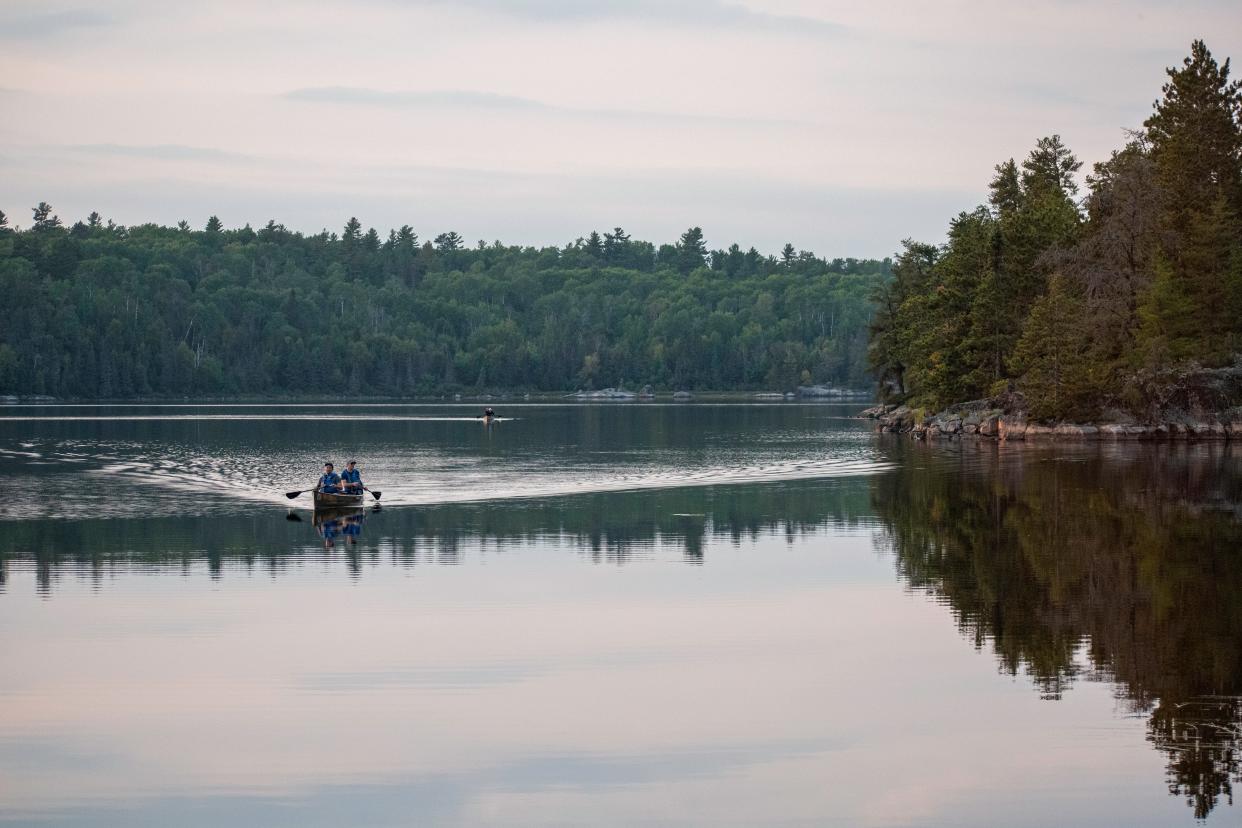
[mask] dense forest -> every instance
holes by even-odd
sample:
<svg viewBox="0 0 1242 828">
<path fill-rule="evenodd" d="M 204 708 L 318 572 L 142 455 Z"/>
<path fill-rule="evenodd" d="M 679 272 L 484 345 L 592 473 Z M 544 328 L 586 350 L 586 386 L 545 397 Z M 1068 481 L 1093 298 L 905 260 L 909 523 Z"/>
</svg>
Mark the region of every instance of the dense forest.
<svg viewBox="0 0 1242 828">
<path fill-rule="evenodd" d="M 1040 419 L 1091 419 L 1111 408 L 1141 414 L 1157 409 L 1189 375 L 1234 364 L 1242 348 L 1242 88 L 1229 78 L 1229 60 L 1219 65 L 1203 42 L 1197 40 L 1182 66 L 1167 70 L 1169 78 L 1142 129 L 1130 133 L 1128 143 L 1085 177 L 1086 192 L 1080 197 L 1077 177 L 1082 165 L 1057 135 L 1041 139 L 1021 164 L 1011 159 L 997 166 L 988 203 L 954 218 L 943 246 L 906 241 L 894 265 L 894 278 L 879 291 L 869 356 L 887 399 L 933 410 L 971 399 L 1000 398 Z"/>
<path fill-rule="evenodd" d="M 778 258 L 738 247 L 709 251 L 700 228 L 691 228 L 674 244 L 656 245 L 633 239 L 620 228 L 587 236 L 563 247 L 467 246 L 455 231 L 424 242 L 406 225 L 384 237 L 351 218 L 340 233 L 300 234 L 271 221 L 264 228 L 227 229 L 213 216 L 201 231 L 187 226 L 119 226 L 95 214 L 68 227 L 42 202 L 28 228 L 13 228 L 0 212 L 0 289 L 16 322 L 0 331 L 0 394 L 90 398 L 178 395 L 416 395 L 456 391 L 567 390 L 651 384 L 657 389 L 788 390 L 802 383 L 867 386 L 866 346 L 873 291 L 891 273 L 889 260 L 822 259 L 787 245 Z"/>
</svg>

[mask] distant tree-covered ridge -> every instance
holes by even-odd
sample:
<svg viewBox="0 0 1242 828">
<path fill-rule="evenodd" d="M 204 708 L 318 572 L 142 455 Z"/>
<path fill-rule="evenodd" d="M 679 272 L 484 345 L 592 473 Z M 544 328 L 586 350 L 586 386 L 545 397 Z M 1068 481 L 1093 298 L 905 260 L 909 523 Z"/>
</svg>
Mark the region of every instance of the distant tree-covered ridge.
<svg viewBox="0 0 1242 828">
<path fill-rule="evenodd" d="M 566 390 L 611 386 L 732 390 L 787 389 L 807 382 L 862 387 L 869 382 L 866 354 L 871 294 L 891 272 L 889 260 L 822 259 L 787 245 L 778 258 L 738 247 L 709 251 L 700 228 L 691 228 L 673 245 L 634 240 L 620 228 L 587 236 L 563 247 L 467 246 L 454 231 L 423 242 L 408 225 L 383 237 L 351 218 L 340 233 L 302 235 L 272 221 L 262 228 L 226 229 L 214 215 L 203 228 L 117 225 L 95 214 L 68 227 L 42 202 L 28 228 L 14 229 L 0 212 L 0 289 L 11 319 L 0 333 L 0 394 L 101 398 L 171 395 L 413 395 L 458 390 Z"/>
<path fill-rule="evenodd" d="M 997 166 L 988 203 L 954 218 L 943 247 L 907 241 L 894 266 L 894 279 L 879 290 L 869 356 L 889 399 L 935 410 L 957 402 L 999 396 L 1018 401 L 1038 419 L 1091 419 L 1112 408 L 1143 414 L 1157 410 L 1178 382 L 1198 371 L 1231 365 L 1242 351 L 1242 88 L 1229 78 L 1229 60 L 1219 65 L 1202 41 L 1195 41 L 1182 66 L 1173 68 L 1150 117 L 1124 147 L 1086 176 L 1087 191 L 1080 200 L 1076 175 L 1082 165 L 1056 135 L 1042 139 L 1020 164 L 1011 159 Z"/>
</svg>

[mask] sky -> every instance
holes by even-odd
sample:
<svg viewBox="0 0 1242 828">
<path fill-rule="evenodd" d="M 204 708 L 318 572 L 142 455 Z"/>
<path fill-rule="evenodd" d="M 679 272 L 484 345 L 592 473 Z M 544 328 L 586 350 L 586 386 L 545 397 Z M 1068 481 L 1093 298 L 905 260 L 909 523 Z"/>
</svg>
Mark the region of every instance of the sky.
<svg viewBox="0 0 1242 828">
<path fill-rule="evenodd" d="M 302 231 L 338 230 L 351 215 L 381 231 L 409 223 L 425 240 L 452 229 L 469 239 L 533 245 L 559 244 L 616 226 L 658 244 L 700 225 L 711 248 L 737 243 L 772 254 L 787 242 L 829 257 L 891 255 L 905 237 L 940 242 L 951 217 L 982 202 L 995 163 L 1027 154 L 1038 137 L 1058 132 L 1087 165 L 1107 157 L 1149 113 L 1166 75 L 1202 36 L 1219 59 L 1242 56 L 1242 11 L 1230 0 L 991 2 L 895 0 L 879 4 L 825 0 L 350 0 L 232 2 L 0 0 L 0 207 L 14 224 L 29 225 L 31 205 L 48 200 L 66 222 L 95 211 L 122 224 L 187 221 L 200 228 L 213 213 L 229 227 L 275 221 Z"/>
</svg>

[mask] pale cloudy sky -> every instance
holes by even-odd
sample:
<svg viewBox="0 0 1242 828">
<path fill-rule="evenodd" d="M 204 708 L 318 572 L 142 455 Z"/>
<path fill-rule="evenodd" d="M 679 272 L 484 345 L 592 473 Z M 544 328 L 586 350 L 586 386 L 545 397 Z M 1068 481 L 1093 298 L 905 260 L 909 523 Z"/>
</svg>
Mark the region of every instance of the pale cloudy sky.
<svg viewBox="0 0 1242 828">
<path fill-rule="evenodd" d="M 1026 152 L 1039 136 L 1058 131 L 1088 165 L 1123 143 L 1123 128 L 1139 126 L 1159 93 L 1164 67 L 1180 62 L 1194 37 L 1204 37 L 1218 58 L 1242 57 L 1242 9 L 1236 0 L 1177 2 L 832 2 L 828 0 L 352 0 L 233 2 L 0 0 L 0 206 L 16 223 L 30 223 L 29 205 L 47 199 L 69 221 L 94 209 L 121 223 L 189 221 L 198 227 L 214 212 L 230 227 L 276 220 L 301 230 L 338 229 L 351 214 L 382 231 L 409 222 L 425 239 L 452 228 L 468 238 L 532 244 L 560 243 L 616 225 L 658 243 L 701 224 L 712 247 L 735 241 L 772 253 L 787 241 L 829 256 L 887 256 L 904 236 L 939 241 L 949 216 L 982 200 L 994 163 Z"/>
</svg>

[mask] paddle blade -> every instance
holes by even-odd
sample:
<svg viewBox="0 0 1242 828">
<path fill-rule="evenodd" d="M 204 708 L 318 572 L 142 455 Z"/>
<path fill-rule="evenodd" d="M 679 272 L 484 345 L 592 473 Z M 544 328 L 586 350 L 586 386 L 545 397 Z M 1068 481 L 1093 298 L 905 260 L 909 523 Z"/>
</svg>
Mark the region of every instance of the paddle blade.
<svg viewBox="0 0 1242 828">
<path fill-rule="evenodd" d="M 380 500 L 382 493 L 381 491 L 369 490 L 376 501 Z"/>
<path fill-rule="evenodd" d="M 286 492 L 285 496 L 290 499 L 294 499 L 301 495 L 305 490 L 301 491 Z"/>
</svg>

